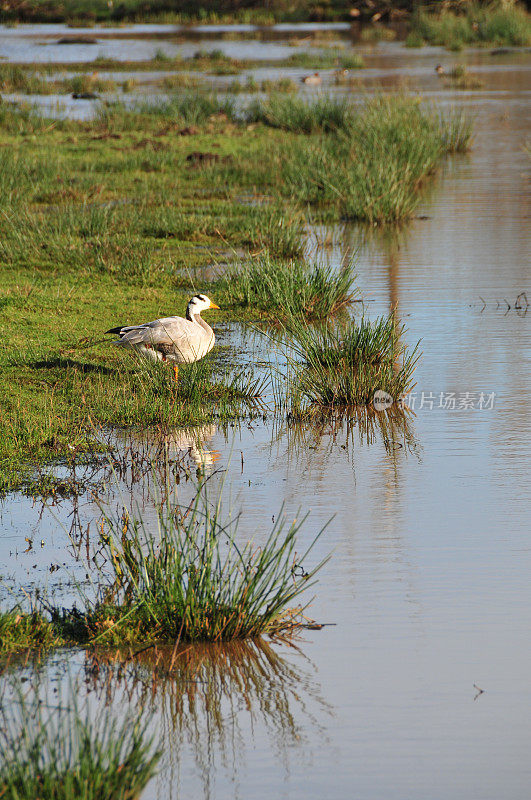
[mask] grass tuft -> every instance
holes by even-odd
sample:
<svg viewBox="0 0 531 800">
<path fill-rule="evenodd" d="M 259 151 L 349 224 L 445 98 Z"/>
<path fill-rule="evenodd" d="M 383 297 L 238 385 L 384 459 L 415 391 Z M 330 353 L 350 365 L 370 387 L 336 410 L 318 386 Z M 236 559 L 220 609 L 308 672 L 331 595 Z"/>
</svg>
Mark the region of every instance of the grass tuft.
<svg viewBox="0 0 531 800">
<path fill-rule="evenodd" d="M 351 107 L 347 100 L 326 95 L 320 96 L 313 100 L 306 100 L 300 97 L 287 97 L 277 93 L 264 100 L 252 103 L 247 112 L 247 118 L 249 122 L 259 122 L 274 128 L 306 134 L 310 134 L 320 131 L 327 132 L 343 130 L 348 127 L 351 115 Z"/>
<path fill-rule="evenodd" d="M 352 262 L 339 270 L 323 265 L 310 266 L 305 262 L 300 260 L 287 262 L 273 259 L 267 256 L 254 261 L 250 261 L 231 267 L 217 283 L 216 292 L 225 298 L 226 305 L 247 307 L 265 312 L 272 318 L 284 319 L 293 316 L 302 316 L 308 319 L 324 319 L 352 303 L 357 293 L 352 287 L 355 278 Z"/>
<path fill-rule="evenodd" d="M 333 409 L 370 405 L 376 390 L 383 390 L 396 400 L 411 388 L 414 369 L 419 356 L 417 345 L 411 352 L 399 341 L 404 329 L 398 327 L 393 315 L 377 319 L 373 322 L 363 319 L 357 324 L 353 322 L 317 327 L 307 325 L 304 320 L 292 319 L 286 327 L 288 346 L 291 350 L 288 358 L 292 373 L 290 384 L 290 400 L 292 417 L 299 417 L 326 408 Z"/>
<path fill-rule="evenodd" d="M 421 184 L 433 173 L 446 153 L 465 151 L 471 137 L 471 123 L 462 115 L 443 116 L 421 106 L 414 97 L 381 95 L 368 100 L 357 113 L 351 112 L 346 116 L 347 124 L 334 136 L 313 138 L 286 149 L 283 167 L 286 187 L 292 197 L 302 202 L 335 207 L 343 218 L 364 220 L 370 223 L 398 222 L 410 217 L 419 201 Z"/>
<path fill-rule="evenodd" d="M 5 612 L 0 612 L 0 654 L 28 649 L 46 649 L 60 645 L 64 642 L 50 621 L 39 612 L 35 611 L 29 613 L 18 608 Z"/>
<path fill-rule="evenodd" d="M 296 536 L 303 522 L 294 521 L 288 528 L 282 513 L 264 541 L 239 544 L 237 533 L 237 518 L 223 519 L 220 497 L 213 503 L 209 502 L 204 482 L 199 485 L 195 499 L 185 508 L 168 502 L 159 504 L 155 531 L 140 518 L 126 512 L 114 518 L 105 517 L 101 524 L 98 547 L 100 570 L 107 578 L 93 603 L 86 600 L 84 613 L 66 614 L 56 620 L 68 639 L 117 645 L 135 642 L 224 641 L 264 635 L 289 636 L 303 625 L 302 608 L 289 606 L 309 586 L 326 559 L 306 571 L 303 566 L 321 531 L 316 536 L 302 555 L 296 553 Z"/>
</svg>

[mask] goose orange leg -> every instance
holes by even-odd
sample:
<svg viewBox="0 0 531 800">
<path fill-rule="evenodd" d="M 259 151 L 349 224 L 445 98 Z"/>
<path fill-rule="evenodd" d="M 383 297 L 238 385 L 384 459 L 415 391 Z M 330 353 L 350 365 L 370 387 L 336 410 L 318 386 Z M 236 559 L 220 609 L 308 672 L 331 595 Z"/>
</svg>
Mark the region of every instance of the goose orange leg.
<svg viewBox="0 0 531 800">
<path fill-rule="evenodd" d="M 173 366 L 173 370 L 174 380 L 176 384 L 178 381 L 178 365 L 174 363 L 172 366 Z"/>
</svg>

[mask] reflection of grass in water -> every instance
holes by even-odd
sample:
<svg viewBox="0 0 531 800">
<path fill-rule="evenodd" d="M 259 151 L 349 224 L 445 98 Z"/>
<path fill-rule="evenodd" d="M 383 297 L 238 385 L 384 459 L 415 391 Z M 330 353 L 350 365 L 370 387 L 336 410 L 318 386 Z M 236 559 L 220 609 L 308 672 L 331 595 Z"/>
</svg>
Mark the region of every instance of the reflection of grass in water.
<svg viewBox="0 0 531 800">
<path fill-rule="evenodd" d="M 309 419 L 290 419 L 287 424 L 283 424 L 275 433 L 274 440 L 279 442 L 286 436 L 288 452 L 296 453 L 299 458 L 315 461 L 317 451 L 326 455 L 333 455 L 337 446 L 347 449 L 351 448 L 353 455 L 357 445 L 367 448 L 381 441 L 387 454 L 394 457 L 400 452 L 415 451 L 417 447 L 411 427 L 408 413 L 394 406 L 378 413 L 369 408 L 359 407 L 351 410 L 348 416 L 341 414 L 332 418 L 329 413 L 315 414 Z"/>
<path fill-rule="evenodd" d="M 373 322 L 363 319 L 357 324 L 353 321 L 343 322 L 316 327 L 310 326 L 301 318 L 293 318 L 286 324 L 287 351 L 290 373 L 288 384 L 288 406 L 292 415 L 298 417 L 321 412 L 326 408 L 335 409 L 369 405 L 376 390 L 387 392 L 395 400 L 411 388 L 414 369 L 419 357 L 416 346 L 410 353 L 400 340 L 403 329 L 399 327 L 393 315 L 377 319 Z"/>
<path fill-rule="evenodd" d="M 154 750 L 153 740 L 146 736 L 146 723 L 138 713 L 125 713 L 118 722 L 106 705 L 90 712 L 88 706 L 83 713 L 76 699 L 80 687 L 73 687 L 66 699 L 48 686 L 44 699 L 38 682 L 31 685 L 28 698 L 28 691 L 11 678 L 11 686 L 4 683 L 0 708 L 0 796 L 5 800 L 80 800 L 135 800 L 153 775 L 161 753 Z"/>
<path fill-rule="evenodd" d="M 215 770 L 215 752 L 230 753 L 232 762 L 245 762 L 247 741 L 245 735 L 249 719 L 252 725 L 267 727 L 275 749 L 279 746 L 289 748 L 304 742 L 309 726 L 317 727 L 321 739 L 325 735 L 323 718 L 332 712 L 321 697 L 308 672 L 301 664 L 300 653 L 288 660 L 262 639 L 250 641 L 150 649 L 133 658 L 127 651 L 104 651 L 100 649 L 87 655 L 86 671 L 94 690 L 116 701 L 122 692 L 139 707 L 156 708 L 166 726 L 165 740 L 180 749 L 185 741 L 192 746 L 204 780 L 208 779 L 209 770 Z"/>
</svg>

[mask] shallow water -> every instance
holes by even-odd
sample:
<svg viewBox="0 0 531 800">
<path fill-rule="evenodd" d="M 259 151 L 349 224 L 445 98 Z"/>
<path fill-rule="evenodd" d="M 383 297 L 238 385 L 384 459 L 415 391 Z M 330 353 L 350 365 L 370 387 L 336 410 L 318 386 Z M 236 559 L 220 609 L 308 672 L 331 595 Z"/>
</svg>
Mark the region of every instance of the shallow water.
<svg viewBox="0 0 531 800">
<path fill-rule="evenodd" d="M 386 45 L 368 64 L 389 87 L 416 75 L 426 98 L 444 107 L 459 104 L 476 114 L 474 147 L 468 155 L 451 158 L 419 206 L 418 218 L 396 235 L 349 226 L 332 230 L 332 247 L 318 247 L 318 256 L 337 264 L 357 250 L 358 282 L 371 317 L 395 307 L 406 325 L 408 343 L 422 342 L 407 436 L 399 430 L 388 447 L 378 431 L 368 441 L 360 426 L 299 430 L 287 427 L 271 417 L 224 431 L 210 426 L 191 439 L 181 432 L 165 443 L 172 456 L 186 459 L 190 470 L 226 470 L 233 507 L 242 510 L 238 533 L 242 540 L 266 530 L 284 502 L 288 517 L 311 508 L 311 515 L 301 531 L 301 547 L 334 515 L 316 550 L 315 559 L 333 550 L 333 558 L 323 570 L 310 614 L 332 626 L 306 634 L 298 650 L 279 648 L 283 666 L 272 672 L 246 654 L 244 669 L 257 691 L 227 679 L 225 688 L 212 677 L 213 697 L 200 697 L 178 717 L 157 706 L 153 725 L 165 733 L 166 751 L 160 776 L 150 784 L 142 798 L 195 797 L 370 798 L 524 800 L 529 794 L 531 623 L 529 516 L 531 493 L 528 463 L 531 340 L 529 334 L 530 312 L 513 308 L 517 294 L 529 288 L 529 158 L 524 149 L 529 129 L 529 56 L 518 53 L 499 62 L 487 54 L 445 55 L 449 62 L 464 59 L 481 67 L 486 90 L 462 93 L 444 89 L 432 68 L 436 52 L 417 54 Z M 51 564 L 72 564 L 72 542 L 48 510 L 18 496 L 2 502 L 0 556 L 10 576 L 27 588 L 46 583 L 68 601 L 74 595 L 61 570 L 50 572 Z M 149 486 L 141 472 L 123 476 L 121 497 L 107 466 L 107 486 L 97 494 L 117 509 L 132 500 L 150 514 Z M 80 531 L 94 524 L 99 510 L 87 493 L 75 509 L 67 499 L 52 510 L 68 530 L 76 512 Z M 221 340 L 242 347 L 237 325 L 221 329 Z M 183 503 L 191 494 L 191 482 L 178 486 Z M 82 656 L 71 658 L 71 670 L 81 669 Z M 212 480 L 213 492 L 224 477 L 219 471 Z M 331 231 L 314 231 L 320 241 Z M 121 686 L 113 699 L 119 709 Z M 219 668 L 207 659 L 207 671 Z"/>
</svg>

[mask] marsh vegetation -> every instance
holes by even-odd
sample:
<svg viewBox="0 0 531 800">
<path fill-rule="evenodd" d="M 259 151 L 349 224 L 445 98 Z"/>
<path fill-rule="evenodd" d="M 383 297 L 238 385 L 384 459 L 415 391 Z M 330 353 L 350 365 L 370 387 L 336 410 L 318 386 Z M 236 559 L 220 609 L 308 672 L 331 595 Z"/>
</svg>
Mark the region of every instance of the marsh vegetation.
<svg viewBox="0 0 531 800">
<path fill-rule="evenodd" d="M 103 105 L 92 122 L 47 121 L 30 110 L 4 104 L 0 108 L 0 137 L 7 146 L 0 152 L 1 218 L 0 257 L 5 275 L 1 299 L 5 336 L 1 355 L 3 384 L 1 485 L 4 491 L 15 486 L 33 463 L 89 448 L 94 425 L 196 424 L 240 415 L 261 391 L 262 381 L 245 371 L 216 366 L 215 357 L 183 369 L 178 393 L 163 367 L 150 367 L 119 355 L 102 343 L 100 334 L 109 326 L 179 312 L 195 287 L 194 269 L 208 261 L 229 264 L 210 288 L 226 315 L 269 315 L 274 319 L 304 313 L 309 318 L 322 319 L 349 305 L 354 296 L 352 265 L 337 272 L 301 261 L 306 221 L 357 219 L 382 224 L 408 219 L 416 208 L 422 187 L 447 154 L 467 150 L 472 124 L 462 115 L 441 116 L 412 97 L 376 95 L 358 107 L 326 96 L 309 101 L 276 93 L 238 112 L 231 99 L 220 99 L 209 93 L 184 91 L 153 103 Z"/>
<path fill-rule="evenodd" d="M 88 707 L 80 708 L 76 697 L 80 687 L 70 687 L 67 698 L 49 686 L 43 687 L 38 683 L 27 692 L 17 680 L 9 676 L 2 679 L 2 701 L 0 708 L 0 793 L 7 800 L 78 800 L 82 797 L 88 800 L 125 800 L 137 797 L 154 774 L 161 754 L 147 732 L 147 717 L 129 712 L 120 719 L 103 703 L 94 716 Z"/>
</svg>

